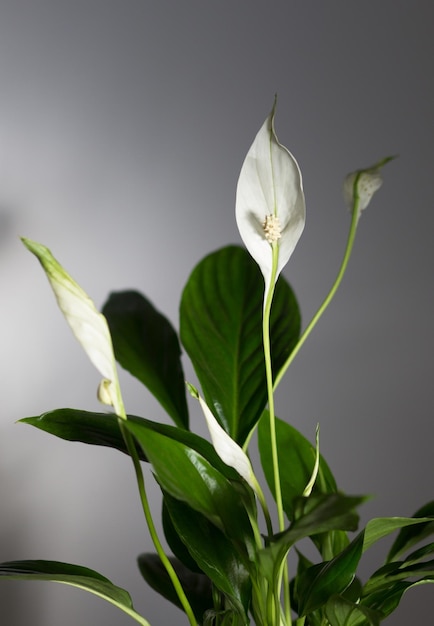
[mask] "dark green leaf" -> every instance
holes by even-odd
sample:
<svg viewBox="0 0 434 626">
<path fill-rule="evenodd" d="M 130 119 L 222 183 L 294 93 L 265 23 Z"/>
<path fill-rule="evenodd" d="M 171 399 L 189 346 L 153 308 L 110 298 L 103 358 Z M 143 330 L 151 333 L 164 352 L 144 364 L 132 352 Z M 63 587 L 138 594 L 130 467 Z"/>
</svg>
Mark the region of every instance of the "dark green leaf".
<svg viewBox="0 0 434 626">
<path fill-rule="evenodd" d="M 142 295 L 135 291 L 111 293 L 103 309 L 103 313 L 107 319 L 112 338 L 116 358 L 121 365 L 146 386 L 161 404 L 177 425 L 184 428 L 188 428 L 188 414 L 184 376 L 180 356 L 181 352 L 177 334 L 168 319 L 155 309 L 153 305 Z"/>
<path fill-rule="evenodd" d="M 129 421 L 125 425 L 134 436 L 142 448 L 152 465 L 159 483 L 164 490 L 175 498 L 184 501 L 192 508 L 204 515 L 230 537 L 247 545 L 253 542 L 253 534 L 249 520 L 237 490 L 225 476 L 211 465 L 207 459 L 191 447 L 155 431 L 145 430 L 135 422 Z"/>
<path fill-rule="evenodd" d="M 387 589 L 397 582 L 412 578 L 413 579 L 417 577 L 421 579 L 428 577 L 434 580 L 434 560 L 430 561 L 408 565 L 404 562 L 394 562 L 388 563 L 374 573 L 372 577 L 368 580 L 363 589 L 363 595 L 367 596 L 372 593 L 377 592 L 380 590 Z"/>
<path fill-rule="evenodd" d="M 333 595 L 328 601 L 325 608 L 326 617 L 331 626 L 378 626 L 382 618 L 382 613 L 370 609 L 357 603 L 354 603 L 340 595 Z"/>
<path fill-rule="evenodd" d="M 298 604 L 298 611 L 300 616 L 308 614 L 323 606 L 333 594 L 343 592 L 353 581 L 362 552 L 363 542 L 363 531 L 357 537 L 346 549 L 332 560 L 314 565 L 300 574 L 297 584 Z"/>
<path fill-rule="evenodd" d="M 164 497 L 162 508 L 162 519 L 164 534 L 169 547 L 178 560 L 192 572 L 202 573 L 202 571 L 191 555 L 187 547 L 181 539 L 173 523 L 166 504 L 166 500 Z"/>
<path fill-rule="evenodd" d="M 33 417 L 23 418 L 20 422 L 27 423 L 56 436 L 69 441 L 77 441 L 89 444 L 112 447 L 127 454 L 127 450 L 119 428 L 118 418 L 114 414 L 102 413 L 95 413 L 73 409 L 58 409 Z M 191 447 L 207 459 L 211 464 L 228 478 L 235 480 L 239 478 L 237 472 L 223 463 L 216 453 L 213 447 L 208 441 L 193 433 L 173 426 L 157 423 L 140 417 L 129 415 L 128 420 L 134 423 L 143 433 L 144 438 L 149 431 L 155 431 Z M 138 446 L 139 456 L 142 460 L 148 460 L 142 449 Z"/>
<path fill-rule="evenodd" d="M 369 521 L 366 526 L 364 548 L 364 552 L 373 544 L 380 539 L 387 536 L 398 529 L 403 529 L 408 531 L 407 536 L 422 538 L 428 535 L 418 531 L 417 527 L 424 526 L 426 531 L 427 523 L 428 518 L 415 518 L 391 517 L 389 518 L 376 518 Z M 428 523 L 433 525 L 431 529 L 431 533 L 434 532 L 434 521 Z M 407 528 L 411 526 L 416 526 L 415 530 Z M 411 543 L 416 543 L 419 539 L 416 540 Z"/>
<path fill-rule="evenodd" d="M 282 563 L 291 547 L 302 538 L 333 530 L 340 530 L 353 531 L 357 529 L 359 516 L 354 512 L 354 508 L 363 502 L 365 498 L 358 496 L 345 496 L 338 493 L 332 494 L 321 494 L 313 495 L 308 498 L 301 498 L 294 508 L 296 515 L 296 519 L 287 530 L 273 537 L 270 544 L 259 553 L 259 559 L 264 576 L 271 582 L 275 579 Z"/>
<path fill-rule="evenodd" d="M 106 578 L 93 570 L 80 566 L 60 562 L 35 560 L 7 562 L 0 564 L 0 576 L 6 579 L 41 580 L 62 583 L 80 588 L 101 597 L 122 610 L 144 626 L 149 626 L 148 622 L 135 612 L 130 596 L 126 591 L 114 585 Z"/>
<path fill-rule="evenodd" d="M 385 617 L 391 614 L 397 607 L 402 597 L 406 591 L 414 587 L 424 584 L 430 584 L 434 583 L 434 577 L 428 576 L 420 580 L 414 582 L 404 581 L 399 581 L 390 584 L 387 588 L 383 588 L 370 594 L 361 600 L 361 606 L 366 606 L 381 613 Z"/>
<path fill-rule="evenodd" d="M 402 554 L 413 546 L 434 533 L 434 519 L 431 521 L 426 521 L 426 522 L 413 527 L 403 528 L 397 537 L 391 548 L 386 561 L 391 561 Z M 413 516 L 415 518 L 434 518 L 434 501 L 431 501 L 419 509 Z"/>
<path fill-rule="evenodd" d="M 283 507 L 288 519 L 292 521 L 294 517 L 294 501 L 302 495 L 312 475 L 316 452 L 315 448 L 297 429 L 277 418 L 275 424 L 276 428 L 277 450 L 279 462 Z M 275 494 L 272 452 L 268 411 L 264 411 L 258 426 L 258 440 L 261 462 L 268 485 L 273 495 Z M 330 469 L 321 455 L 319 472 L 312 493 L 332 493 L 337 491 L 336 484 Z"/>
<path fill-rule="evenodd" d="M 165 494 L 164 498 L 175 528 L 195 561 L 216 586 L 230 601 L 234 609 L 245 617 L 250 603 L 251 591 L 251 578 L 244 559 L 240 559 L 234 547 L 233 542 L 229 539 L 205 517 L 182 502 Z"/>
<path fill-rule="evenodd" d="M 222 425 L 232 438 L 242 445 L 264 409 L 267 399 L 262 333 L 262 319 L 264 282 L 257 265 L 244 249 L 236 246 L 228 246 L 206 257 L 194 269 L 183 291 L 180 312 L 180 329 L 182 342 L 191 359 L 202 387 L 205 399 Z M 270 328 L 273 371 L 278 372 L 297 341 L 300 330 L 300 317 L 297 302 L 289 285 L 281 277 L 277 283 L 271 316 Z"/>
<path fill-rule="evenodd" d="M 203 621 L 203 616 L 205 612 L 213 607 L 213 603 L 211 581 L 206 575 L 191 571 L 181 563 L 178 559 L 171 557 L 169 559 L 178 577 L 195 616 L 200 625 Z M 183 610 L 181 603 L 166 570 L 157 554 L 143 554 L 138 557 L 138 563 L 141 574 L 149 585 L 157 592 L 165 598 Z"/>
</svg>

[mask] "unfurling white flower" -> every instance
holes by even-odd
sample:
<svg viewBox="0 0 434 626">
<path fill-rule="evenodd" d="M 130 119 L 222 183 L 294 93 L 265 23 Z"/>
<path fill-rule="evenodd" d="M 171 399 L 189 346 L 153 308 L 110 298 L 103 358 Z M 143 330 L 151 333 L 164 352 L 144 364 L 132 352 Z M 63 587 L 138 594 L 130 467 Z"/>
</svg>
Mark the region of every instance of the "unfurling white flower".
<svg viewBox="0 0 434 626">
<path fill-rule="evenodd" d="M 241 237 L 248 251 L 258 264 L 265 279 L 265 293 L 267 293 L 272 279 L 273 269 L 273 258 L 272 247 L 277 245 L 277 264 L 274 282 L 292 254 L 304 228 L 305 220 L 305 203 L 300 169 L 293 155 L 278 141 L 274 128 L 275 105 L 271 113 L 262 126 L 248 152 L 241 169 L 236 192 L 236 220 Z"/>
<path fill-rule="evenodd" d="M 103 380 L 99 388 L 98 397 L 106 404 L 112 405 L 117 414 L 123 411 L 118 391 L 117 374 L 111 336 L 106 319 L 96 308 L 93 302 L 84 291 L 69 275 L 53 256 L 49 249 L 43 245 L 22 237 L 23 244 L 39 259 L 53 290 L 59 307 L 75 336 L 87 354 L 93 364 L 102 376 Z"/>
<path fill-rule="evenodd" d="M 187 382 L 187 387 L 192 396 L 198 400 L 202 409 L 208 428 L 215 451 L 225 464 L 235 469 L 246 481 L 253 490 L 257 493 L 257 482 L 249 459 L 242 449 L 226 432 L 220 425 L 212 413 L 205 401 L 194 386 Z"/>
<path fill-rule="evenodd" d="M 361 213 L 369 204 L 374 194 L 381 186 L 383 181 L 381 175 L 381 168 L 387 163 L 395 157 L 386 157 L 371 167 L 354 172 L 347 175 L 344 181 L 343 190 L 344 199 L 346 203 L 351 210 L 357 209 L 357 218 L 360 218 Z"/>
</svg>

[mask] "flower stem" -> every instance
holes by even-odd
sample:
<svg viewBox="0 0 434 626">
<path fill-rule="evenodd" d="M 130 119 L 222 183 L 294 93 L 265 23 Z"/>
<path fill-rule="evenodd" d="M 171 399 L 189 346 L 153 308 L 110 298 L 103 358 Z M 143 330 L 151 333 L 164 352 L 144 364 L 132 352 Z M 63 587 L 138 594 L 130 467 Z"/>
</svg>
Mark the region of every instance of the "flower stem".
<svg viewBox="0 0 434 626">
<path fill-rule="evenodd" d="M 119 426 L 127 448 L 128 452 L 132 459 L 134 468 L 143 511 L 153 543 L 160 558 L 168 574 L 191 625 L 192 626 L 197 626 L 196 619 L 176 573 L 173 567 L 164 551 L 158 536 L 149 506 L 142 469 L 140 463 L 133 436 L 125 426 L 126 416 L 118 419 Z"/>
<path fill-rule="evenodd" d="M 191 626 L 197 626 L 197 622 L 193 612 L 177 575 L 162 546 L 157 533 L 149 505 L 142 468 L 133 436 L 125 425 L 127 418 L 121 394 L 119 380 L 115 380 L 116 406 L 118 413 L 118 424 L 128 452 L 132 460 L 142 507 L 151 538 L 162 563 L 166 570 L 177 594 L 183 608 L 189 620 Z"/>
<path fill-rule="evenodd" d="M 322 315 L 332 300 L 341 282 L 347 268 L 353 247 L 356 233 L 359 216 L 359 197 L 357 193 L 357 177 L 354 186 L 354 198 L 352 210 L 352 217 L 344 256 L 337 276 L 329 292 L 310 322 L 302 334 L 296 345 L 275 378 L 273 389 L 276 390 L 284 375 Z"/>
<path fill-rule="evenodd" d="M 277 446 L 276 425 L 274 403 L 273 376 L 272 371 L 270 337 L 270 320 L 271 308 L 274 292 L 276 279 L 278 256 L 278 243 L 272 243 L 272 272 L 269 285 L 268 292 L 265 296 L 263 319 L 263 339 L 269 412 L 269 422 L 273 469 L 275 498 L 276 500 L 279 530 L 283 532 L 285 523 L 282 498 L 278 455 Z M 283 579 L 284 587 L 283 591 L 285 616 L 288 626 L 291 624 L 291 614 L 289 588 L 288 571 L 286 561 L 283 572 Z"/>
</svg>

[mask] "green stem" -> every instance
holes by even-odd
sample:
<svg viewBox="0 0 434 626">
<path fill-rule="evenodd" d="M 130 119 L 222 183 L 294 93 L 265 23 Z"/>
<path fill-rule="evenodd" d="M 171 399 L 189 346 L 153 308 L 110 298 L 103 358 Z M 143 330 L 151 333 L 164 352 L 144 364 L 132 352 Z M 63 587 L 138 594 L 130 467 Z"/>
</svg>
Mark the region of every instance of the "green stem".
<svg viewBox="0 0 434 626">
<path fill-rule="evenodd" d="M 152 516 L 147 496 L 143 474 L 134 439 L 132 435 L 125 426 L 126 416 L 118 419 L 119 426 L 126 445 L 128 452 L 132 459 L 134 468 L 143 511 L 153 543 L 160 558 L 168 574 L 191 625 L 192 626 L 197 626 L 197 622 L 193 612 L 177 575 L 173 567 L 164 551 L 158 536 Z"/>
<path fill-rule="evenodd" d="M 276 426 L 274 402 L 273 379 L 271 357 L 270 334 L 270 320 L 271 308 L 274 292 L 276 279 L 278 258 L 278 243 L 272 243 L 272 269 L 268 291 L 265 298 L 263 317 L 263 339 L 266 375 L 269 415 L 269 421 L 275 495 L 277 510 L 279 528 L 280 532 L 284 530 L 285 524 L 281 488 L 279 464 L 277 446 Z M 284 598 L 284 610 L 287 624 L 291 625 L 291 614 L 287 564 L 285 563 L 283 576 L 284 582 L 283 596 Z"/>
<path fill-rule="evenodd" d="M 158 536 L 152 516 L 147 496 L 144 478 L 133 435 L 128 430 L 125 425 L 127 418 L 120 389 L 119 380 L 114 381 L 116 397 L 116 408 L 118 416 L 118 424 L 129 454 L 132 460 L 135 472 L 142 507 L 151 537 L 159 557 L 168 574 L 184 610 L 189 620 L 191 626 L 197 626 L 197 622 L 193 612 L 178 577 L 163 548 Z"/>
<path fill-rule="evenodd" d="M 337 276 L 330 291 L 304 331 L 296 345 L 277 375 L 275 380 L 273 389 L 276 390 L 284 375 L 322 315 L 332 300 L 341 282 L 347 268 L 353 247 L 356 233 L 359 216 L 359 197 L 357 191 L 358 176 L 354 183 L 354 200 L 352 210 L 352 218 L 344 256 Z"/>
</svg>

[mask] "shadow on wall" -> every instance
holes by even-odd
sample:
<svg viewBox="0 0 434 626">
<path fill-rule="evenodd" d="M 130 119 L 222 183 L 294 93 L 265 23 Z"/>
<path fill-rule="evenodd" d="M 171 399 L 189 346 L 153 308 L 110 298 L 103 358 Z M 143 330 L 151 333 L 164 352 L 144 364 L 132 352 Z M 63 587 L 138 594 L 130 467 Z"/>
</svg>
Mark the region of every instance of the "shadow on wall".
<svg viewBox="0 0 434 626">
<path fill-rule="evenodd" d="M 43 607 L 40 584 L 34 583 L 29 584 L 25 581 L 0 580 L 0 623 L 9 626 L 23 626 L 23 624 L 32 624 L 32 626 L 44 626 Z M 23 524 L 8 520 L 4 512 L 8 511 L 10 502 L 5 494 L 1 489 L 1 513 L 2 520 L 0 532 L 0 562 L 14 559 L 26 549 L 27 543 Z M 4 474 L 0 481 L 5 484 Z"/>
</svg>

